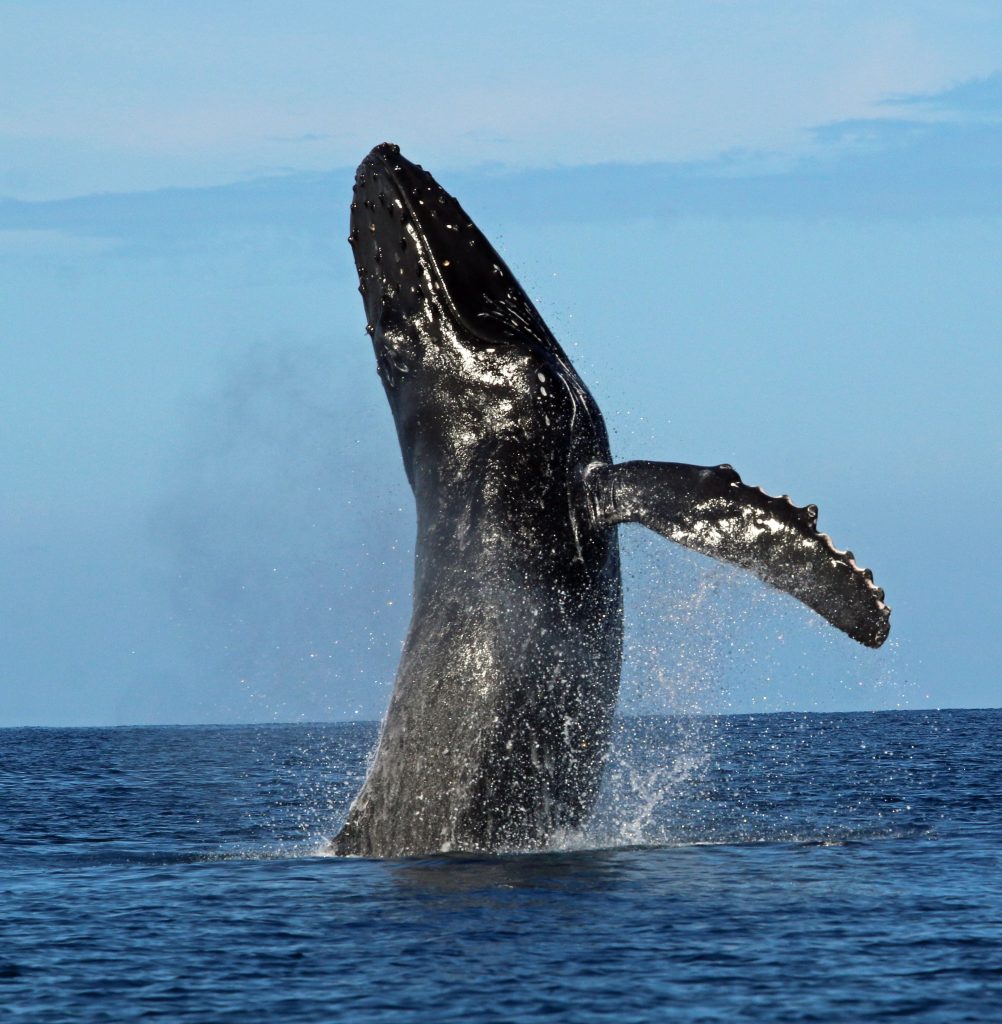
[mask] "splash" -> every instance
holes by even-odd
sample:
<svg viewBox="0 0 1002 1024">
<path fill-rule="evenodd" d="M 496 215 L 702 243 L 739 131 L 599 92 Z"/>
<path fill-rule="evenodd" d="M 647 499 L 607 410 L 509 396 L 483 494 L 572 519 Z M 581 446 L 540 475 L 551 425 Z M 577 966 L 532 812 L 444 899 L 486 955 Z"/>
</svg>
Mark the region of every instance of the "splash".
<svg viewBox="0 0 1002 1024">
<path fill-rule="evenodd" d="M 640 530 L 623 532 L 624 563 L 633 570 L 626 577 L 626 630 L 622 692 L 602 789 L 594 814 L 583 831 L 556 837 L 555 849 L 763 842 L 839 843 L 900 833 L 897 809 L 871 808 L 866 801 L 835 797 L 836 813 L 818 810 L 818 752 L 834 740 L 826 731 L 835 718 L 801 709 L 846 703 L 847 691 L 859 702 L 861 692 L 884 696 L 895 683 L 894 663 L 864 664 L 858 648 L 835 636 L 793 603 L 735 570 L 665 545 Z M 835 662 L 838 674 L 824 680 L 816 666 Z M 823 658 L 811 650 L 820 644 Z"/>
<path fill-rule="evenodd" d="M 622 693 L 597 806 L 586 827 L 554 836 L 547 849 L 552 853 L 615 848 L 768 842 L 839 843 L 897 834 L 894 813 L 835 798 L 836 809 L 819 809 L 818 797 L 825 784 L 817 773 L 819 750 L 831 741 L 825 716 L 799 714 L 761 714 L 756 710 L 789 702 L 806 673 L 786 673 L 761 650 L 782 645 L 789 623 L 782 597 L 714 562 L 671 549 L 642 533 L 627 533 L 627 626 Z M 376 733 L 372 724 L 364 744 L 301 750 L 297 771 L 309 770 L 297 783 L 297 818 L 282 835 L 310 855 L 327 854 L 327 839 L 336 832 L 371 760 Z M 796 609 L 797 625 L 814 618 Z M 828 642 L 820 630 L 805 636 Z M 804 634 L 801 630 L 787 646 L 792 649 Z M 448 853 L 450 857 L 476 855 L 467 851 Z M 806 672 L 809 686 L 818 683 Z"/>
</svg>

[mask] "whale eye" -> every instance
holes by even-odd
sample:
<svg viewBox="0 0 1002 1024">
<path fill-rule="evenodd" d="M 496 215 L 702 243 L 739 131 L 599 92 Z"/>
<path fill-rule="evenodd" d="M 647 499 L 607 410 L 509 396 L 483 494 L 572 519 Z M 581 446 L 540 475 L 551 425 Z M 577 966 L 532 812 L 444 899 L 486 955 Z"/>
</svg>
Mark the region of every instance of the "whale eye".
<svg viewBox="0 0 1002 1024">
<path fill-rule="evenodd" d="M 377 354 L 377 373 L 389 387 L 395 388 L 402 378 L 411 372 L 411 367 L 400 351 L 387 347 L 382 347 Z"/>
<path fill-rule="evenodd" d="M 397 372 L 405 374 L 410 372 L 411 368 L 403 353 L 395 350 L 387 350 L 387 358 L 390 363 Z"/>
</svg>

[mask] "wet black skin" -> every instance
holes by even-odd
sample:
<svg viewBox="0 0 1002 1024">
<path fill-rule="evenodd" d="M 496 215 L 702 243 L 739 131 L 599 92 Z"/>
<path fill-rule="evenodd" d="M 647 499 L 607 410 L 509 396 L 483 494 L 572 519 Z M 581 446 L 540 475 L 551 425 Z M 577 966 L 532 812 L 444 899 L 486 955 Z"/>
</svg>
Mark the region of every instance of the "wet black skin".
<svg viewBox="0 0 1002 1024">
<path fill-rule="evenodd" d="M 557 829 L 578 827 L 594 803 L 619 683 L 622 640 L 622 601 L 616 528 L 590 522 L 580 483 L 587 465 L 611 460 L 606 430 L 597 406 L 505 264 L 459 206 L 428 174 L 385 144 L 374 149 L 358 169 L 351 219 L 351 239 L 378 367 L 395 422 L 418 517 L 413 615 L 374 765 L 334 847 L 341 853 L 393 856 L 451 849 L 474 850 L 541 846 Z"/>
<path fill-rule="evenodd" d="M 870 574 L 816 529 L 817 511 L 744 485 L 732 468 L 649 462 L 613 464 L 602 415 L 558 344 L 498 254 L 451 196 L 393 145 L 383 143 L 368 155 L 356 173 L 350 236 L 377 365 L 392 412 L 418 513 L 413 614 L 375 760 L 333 848 L 337 853 L 385 857 L 440 852 L 537 848 L 584 822 L 596 798 L 619 684 L 622 644 L 622 597 L 617 532 L 619 523 L 638 522 L 685 546 L 747 569 L 803 602 L 858 641 L 875 648 L 887 637 L 889 611 Z"/>
</svg>

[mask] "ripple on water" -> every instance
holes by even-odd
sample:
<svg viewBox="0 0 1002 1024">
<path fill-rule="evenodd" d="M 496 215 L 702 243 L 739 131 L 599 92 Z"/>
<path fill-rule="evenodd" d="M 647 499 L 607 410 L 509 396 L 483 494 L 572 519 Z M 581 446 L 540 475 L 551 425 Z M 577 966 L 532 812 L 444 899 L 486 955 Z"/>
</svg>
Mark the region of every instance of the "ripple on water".
<svg viewBox="0 0 1002 1024">
<path fill-rule="evenodd" d="M 0 1013 L 35 1021 L 165 1020 L 316 1021 L 338 1016 L 361 1021 L 881 1020 L 900 1017 L 925 1022 L 1002 1019 L 1002 863 L 1001 712 L 778 716 L 715 720 L 651 719 L 624 723 L 594 825 L 547 851 L 499 856 L 456 854 L 385 861 L 330 857 L 324 844 L 343 816 L 375 735 L 372 727 L 270 727 L 262 729 L 10 730 L 0 732 L 2 950 L 0 954 Z"/>
</svg>

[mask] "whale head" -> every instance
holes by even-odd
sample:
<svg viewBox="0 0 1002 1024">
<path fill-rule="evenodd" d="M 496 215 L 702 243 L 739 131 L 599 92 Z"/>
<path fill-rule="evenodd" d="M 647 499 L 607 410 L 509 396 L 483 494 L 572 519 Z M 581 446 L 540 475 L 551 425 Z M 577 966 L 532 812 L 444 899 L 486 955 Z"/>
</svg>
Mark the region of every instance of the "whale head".
<svg viewBox="0 0 1002 1024">
<path fill-rule="evenodd" d="M 427 171 L 403 157 L 395 144 L 383 143 L 369 153 L 356 171 L 349 234 L 379 373 L 393 412 L 411 485 L 416 448 L 426 460 L 432 448 L 454 452 L 515 431 L 528 443 L 572 431 L 583 406 L 590 421 L 600 420 L 596 406 L 546 324 L 501 257 L 457 201 Z"/>
</svg>

